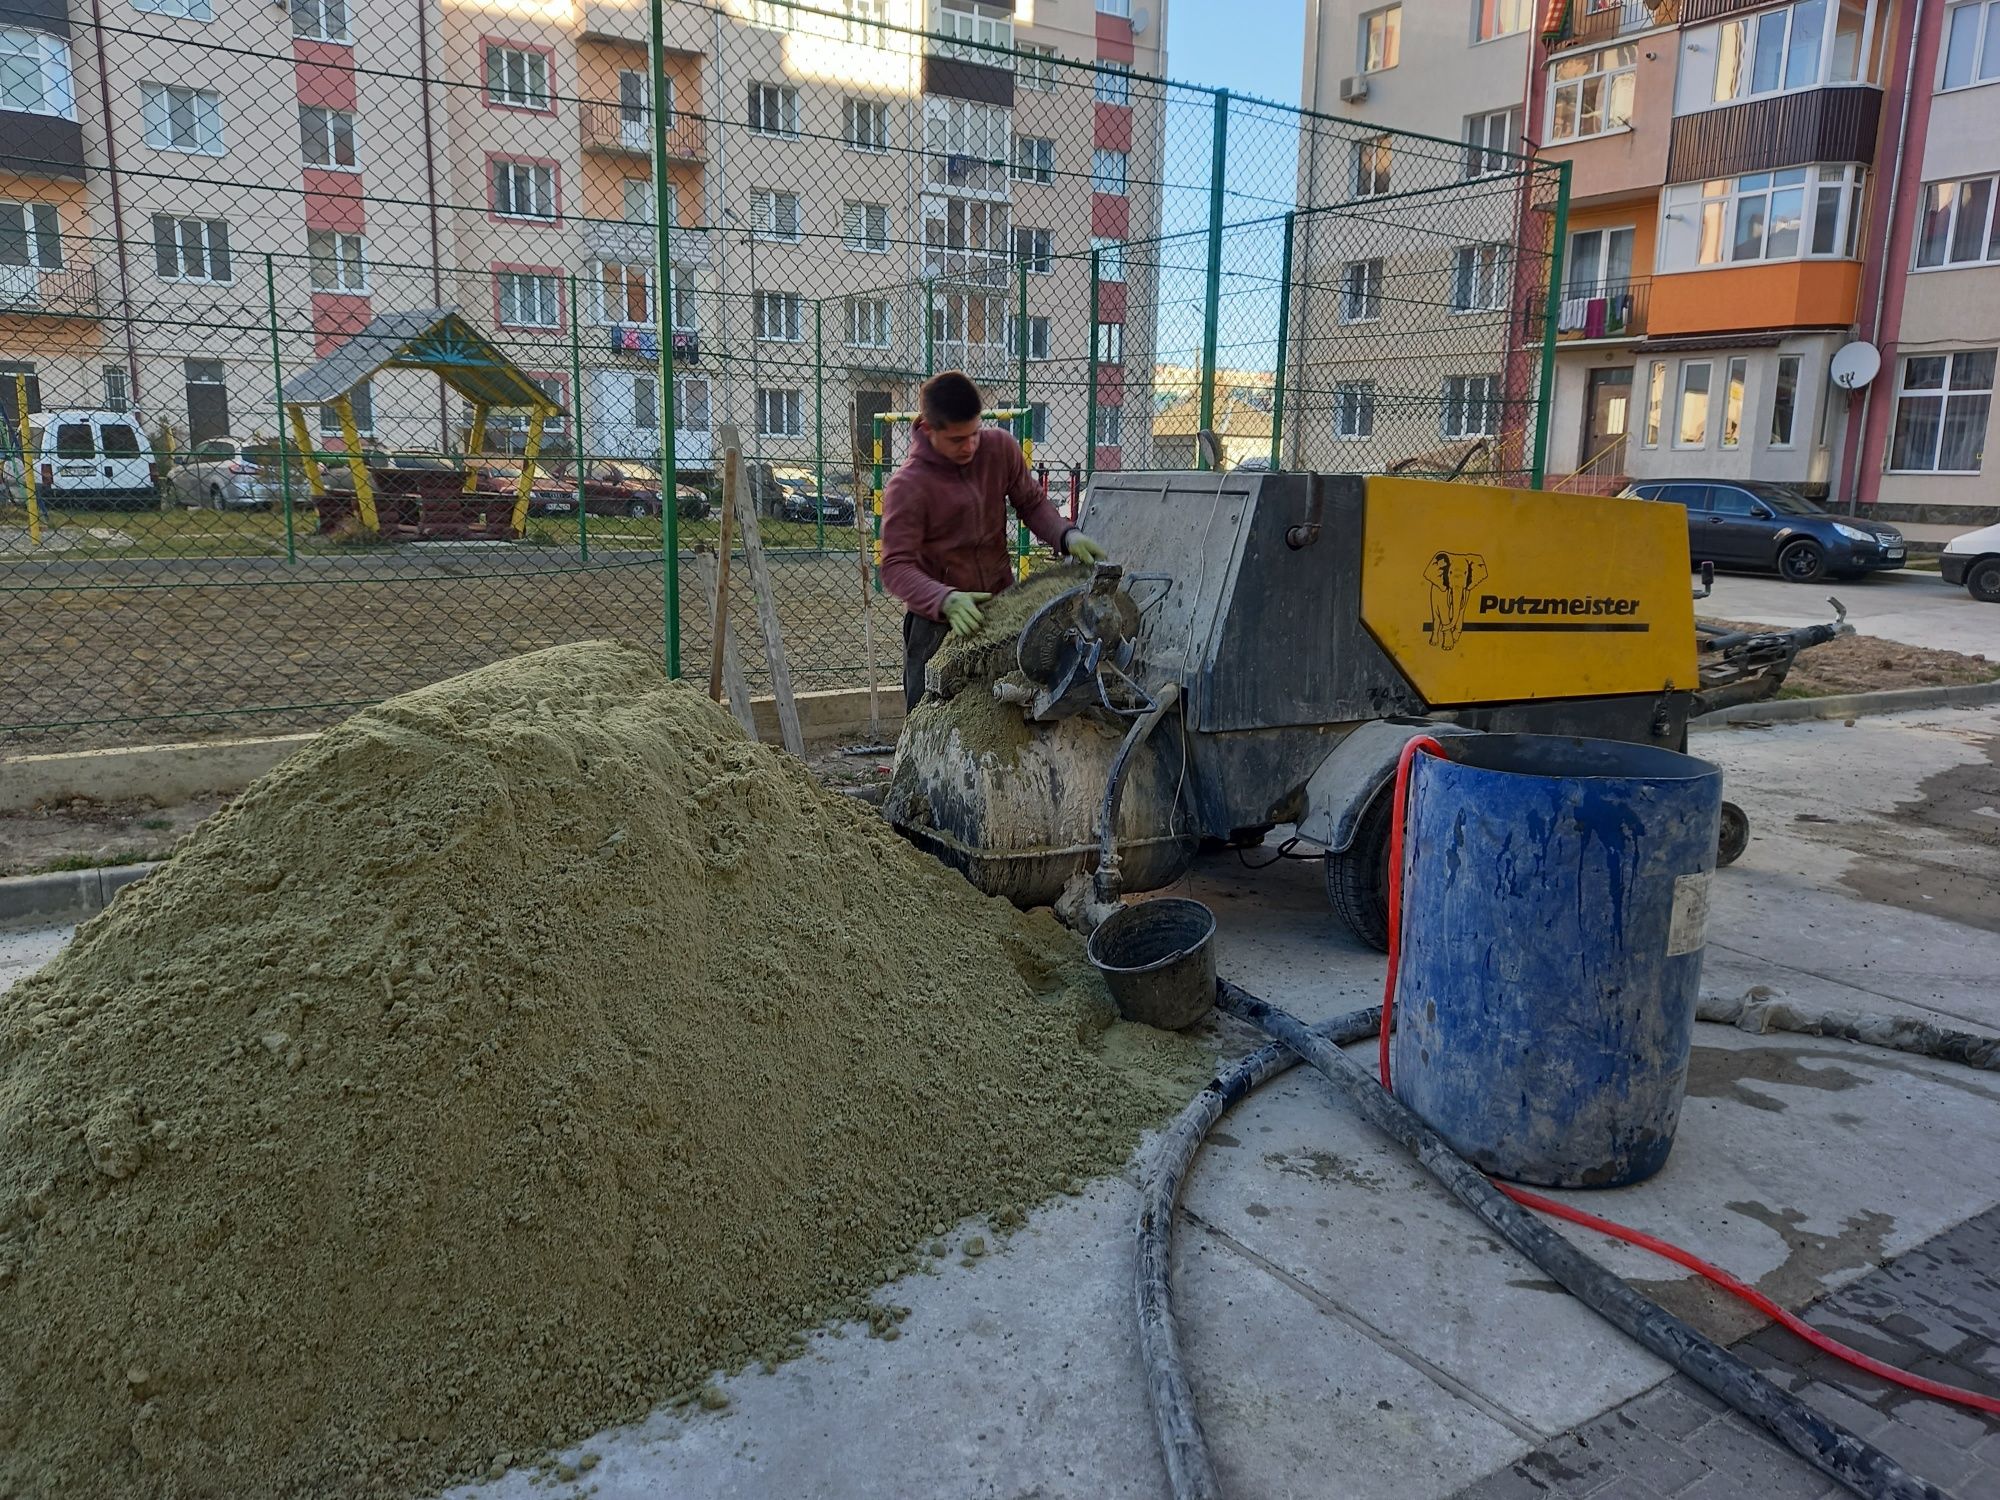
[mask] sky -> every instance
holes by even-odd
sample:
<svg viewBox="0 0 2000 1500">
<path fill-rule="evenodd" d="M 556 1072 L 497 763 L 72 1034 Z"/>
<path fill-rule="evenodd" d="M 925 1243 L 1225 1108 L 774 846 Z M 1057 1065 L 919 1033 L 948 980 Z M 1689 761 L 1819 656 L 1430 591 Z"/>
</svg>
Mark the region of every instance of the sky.
<svg viewBox="0 0 2000 1500">
<path fill-rule="evenodd" d="M 1168 0 L 1168 70 L 1174 78 L 1257 95 L 1285 103 L 1296 103 L 1301 78 L 1304 22 L 1304 0 Z M 1149 0 L 1135 0 L 1135 8 L 1146 8 Z"/>
</svg>

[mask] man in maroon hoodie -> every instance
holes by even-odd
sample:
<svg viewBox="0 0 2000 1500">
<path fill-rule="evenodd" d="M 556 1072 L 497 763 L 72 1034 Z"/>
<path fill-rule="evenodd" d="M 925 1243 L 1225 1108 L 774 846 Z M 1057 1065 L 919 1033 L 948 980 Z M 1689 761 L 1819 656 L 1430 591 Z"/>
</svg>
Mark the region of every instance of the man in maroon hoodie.
<svg viewBox="0 0 2000 1500">
<path fill-rule="evenodd" d="M 1036 537 L 1080 563 L 1105 562 L 1105 549 L 1063 520 L 1029 470 L 1017 441 L 1005 430 L 982 427 L 983 396 L 968 376 L 955 370 L 938 374 L 923 385 L 910 451 L 887 485 L 884 493 L 881 566 L 884 585 L 907 606 L 903 625 L 905 707 L 913 711 L 923 692 L 925 666 L 948 634 L 973 635 L 984 621 L 979 607 L 1014 582 L 1006 513 L 1009 503 Z"/>
</svg>

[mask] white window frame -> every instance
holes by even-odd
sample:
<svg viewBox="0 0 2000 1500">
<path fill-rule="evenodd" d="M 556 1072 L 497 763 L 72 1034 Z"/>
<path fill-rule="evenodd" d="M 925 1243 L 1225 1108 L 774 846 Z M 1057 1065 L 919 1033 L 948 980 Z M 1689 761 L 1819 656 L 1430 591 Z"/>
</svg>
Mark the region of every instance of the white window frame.
<svg viewBox="0 0 2000 1500">
<path fill-rule="evenodd" d="M 349 0 L 290 0 L 289 8 L 293 34 L 295 38 L 338 44 L 350 44 L 352 39 Z"/>
<path fill-rule="evenodd" d="M 1996 352 L 1992 346 L 1945 351 L 1933 351 L 1903 356 L 1898 363 L 1896 399 L 1892 414 L 1888 451 L 1889 472 L 1970 475 L 1982 474 L 1985 434 L 1990 431 L 1992 398 Z M 1980 430 L 1978 460 L 1972 468 L 1940 468 L 1946 431 L 1954 402 L 1984 403 L 1986 419 Z M 1934 401 L 1938 403 L 1935 431 L 1930 447 L 1931 464 L 1917 467 L 1895 464 L 1898 441 L 1906 401 Z M 1986 385 L 1976 388 L 1957 387 L 1959 360 L 1981 357 L 1989 363 Z M 1911 364 L 1940 359 L 1944 366 L 1938 386 L 1909 386 Z"/>
<path fill-rule="evenodd" d="M 975 0 L 938 0 L 931 28 L 934 33 L 928 44 L 932 55 L 951 58 L 991 67 L 1007 67 L 1013 42 L 1014 18 L 1012 9 L 979 3 Z"/>
<path fill-rule="evenodd" d="M 1675 114 L 1685 115 L 1817 88 L 1853 86 L 1870 82 L 1865 73 L 1881 8 L 1878 0 L 1868 0 L 1853 58 L 1853 76 L 1837 76 L 1835 42 L 1842 13 L 1838 0 L 1794 0 L 1789 4 L 1690 27 L 1681 32 L 1675 87 Z M 1821 14 L 1816 38 L 1798 25 L 1802 7 L 1815 4 Z M 1776 64 L 1775 81 L 1759 88 L 1756 71 L 1768 52 Z M 1808 59 L 1809 73 L 1795 66 Z"/>
<path fill-rule="evenodd" d="M 495 302 L 497 321 L 503 328 L 558 329 L 563 326 L 561 277 L 551 272 L 498 270 L 494 272 L 496 293 Z M 508 317 L 510 299 L 514 316 Z"/>
<path fill-rule="evenodd" d="M 1518 134 L 1518 112 L 1512 108 L 1466 116 L 1464 122 L 1465 157 L 1463 175 L 1466 181 L 1506 173 L 1513 168 Z"/>
<path fill-rule="evenodd" d="M 924 272 L 928 275 L 970 280 L 986 286 L 1004 285 L 1013 262 L 1010 204 L 996 199 L 925 194 L 921 201 Z"/>
<path fill-rule="evenodd" d="M 856 200 L 844 200 L 842 208 L 842 244 L 845 249 L 859 253 L 887 255 L 890 251 L 889 208 L 886 204 Z"/>
<path fill-rule="evenodd" d="M 76 120 L 75 90 L 70 45 L 65 38 L 26 27 L 0 25 L 0 56 L 19 60 L 26 69 L 39 73 L 41 85 L 39 98 L 32 104 L 23 96 L 0 103 L 7 111 L 70 120 Z M 168 86 L 145 83 L 141 89 L 160 89 Z"/>
<path fill-rule="evenodd" d="M 871 154 L 884 154 L 890 150 L 890 107 L 889 102 L 847 95 L 844 99 L 843 117 L 844 139 L 848 149 Z"/>
<path fill-rule="evenodd" d="M 1473 0 L 1473 44 L 1477 45 L 1511 36 L 1528 28 L 1538 7 L 1537 0 Z"/>
<path fill-rule="evenodd" d="M 1093 435 L 1095 447 L 1122 447 L 1122 426 L 1123 408 L 1122 403 L 1100 403 L 1097 409 L 1096 430 Z"/>
<path fill-rule="evenodd" d="M 60 211 L 55 203 L 37 200 L 0 200 L 0 216 L 11 220 L 18 225 L 18 233 L 24 248 L 26 266 L 45 271 L 62 269 L 63 261 Z M 0 381 L 7 379 L 0 374 Z"/>
<path fill-rule="evenodd" d="M 1625 290 L 1639 273 L 1631 258 L 1636 250 L 1636 225 L 1597 225 L 1586 229 L 1571 229 L 1565 267 L 1564 296 L 1568 298 L 1601 296 Z M 1627 251 L 1624 276 L 1612 276 L 1613 261 L 1612 250 L 1615 237 L 1624 235 Z M 1576 242 L 1588 236 L 1596 236 L 1596 250 L 1587 266 Z"/>
<path fill-rule="evenodd" d="M 1338 322 L 1343 325 L 1354 325 L 1374 322 L 1381 318 L 1384 275 L 1384 261 L 1382 256 L 1343 263 L 1340 276 Z"/>
<path fill-rule="evenodd" d="M 1662 274 L 1814 259 L 1835 260 L 1856 258 L 1866 169 L 1856 166 L 1812 165 L 1692 183 L 1670 184 L 1661 191 L 1655 268 Z M 1799 194 L 1800 214 L 1796 254 L 1769 254 L 1774 201 L 1779 194 Z M 1756 256 L 1735 257 L 1740 215 L 1746 210 L 1765 214 Z M 1819 251 L 1821 216 L 1829 199 L 1834 213 L 1831 250 Z M 1712 226 L 1715 258 L 1706 260 Z M 1691 247 L 1694 258 L 1684 261 L 1678 257 Z"/>
<path fill-rule="evenodd" d="M 1129 191 L 1130 152 L 1105 148 L 1093 148 L 1091 191 L 1108 196 L 1126 196 Z"/>
<path fill-rule="evenodd" d="M 1053 183 L 1055 176 L 1056 143 L 1053 138 L 1018 135 L 1013 138 L 1013 151 L 1010 166 L 1011 180 L 1045 185 Z"/>
<path fill-rule="evenodd" d="M 222 95 L 214 90 L 196 89 L 181 85 L 141 81 L 143 140 L 152 149 L 193 155 L 222 156 L 225 150 L 225 134 L 222 113 Z M 184 139 L 178 131 L 173 114 L 185 105 L 191 130 Z"/>
<path fill-rule="evenodd" d="M 486 102 L 493 106 L 545 114 L 554 112 L 551 59 L 547 52 L 500 41 L 488 41 L 484 47 Z M 510 73 L 517 62 L 519 75 L 518 81 Z"/>
<path fill-rule="evenodd" d="M 2000 193 L 2000 179 L 1992 175 L 1926 182 L 1918 209 L 1912 252 L 1912 269 L 1916 271 L 1947 270 L 1967 266 L 2000 262 L 2000 228 L 1994 221 L 1994 197 Z M 1977 212 L 1976 255 L 1960 256 L 1956 253 L 1960 231 L 1968 221 L 1966 203 L 1976 190 L 1981 202 Z M 1941 253 L 1938 259 L 1926 260 L 1928 226 L 1933 215 L 1942 212 L 1944 216 Z M 1947 200 L 1941 209 L 1932 207 L 1933 200 L 1941 196 Z"/>
<path fill-rule="evenodd" d="M 1096 361 L 1101 365 L 1123 365 L 1125 356 L 1124 345 L 1124 326 L 1123 322 L 1101 321 L 1096 325 L 1095 344 Z"/>
<path fill-rule="evenodd" d="M 336 295 L 368 295 L 369 287 L 365 237 L 360 234 L 327 230 L 308 230 L 307 238 L 310 285 L 315 292 Z"/>
<path fill-rule="evenodd" d="M 1544 126 L 1546 144 L 1591 139 L 1630 129 L 1636 86 L 1638 47 L 1632 43 L 1615 43 L 1602 48 L 1564 53 L 1551 63 Z M 1569 99 L 1572 130 L 1567 134 L 1559 133 L 1558 112 L 1565 98 Z M 1597 127 L 1585 130 L 1587 103 L 1595 83 Z"/>
<path fill-rule="evenodd" d="M 1722 418 L 1718 432 L 1718 448 L 1723 451 L 1735 451 L 1741 447 L 1746 394 L 1748 361 L 1746 356 L 1731 356 L 1726 360 Z"/>
<path fill-rule="evenodd" d="M 1091 247 L 1097 257 L 1098 275 L 1101 284 L 1122 283 L 1126 280 L 1125 241 L 1106 237 L 1092 236 Z"/>
<path fill-rule="evenodd" d="M 746 110 L 747 125 L 751 133 L 769 138 L 794 140 L 800 138 L 799 90 L 794 85 L 754 80 L 748 83 Z"/>
<path fill-rule="evenodd" d="M 497 157 L 491 159 L 490 186 L 494 217 L 522 222 L 553 223 L 559 219 L 557 169 L 551 164 Z M 503 173 L 507 189 L 502 192 Z M 523 211 L 524 195 L 528 207 Z M 522 193 L 523 182 L 528 190 Z"/>
<path fill-rule="evenodd" d="M 1507 308 L 1510 296 L 1512 263 L 1508 245 L 1498 242 L 1458 245 L 1454 250 L 1449 311 L 1455 315 L 1494 311 Z"/>
<path fill-rule="evenodd" d="M 1095 103 L 1117 107 L 1130 107 L 1132 100 L 1131 88 L 1133 69 L 1130 63 L 1100 60 L 1096 65 L 1093 88 L 1093 95 Z"/>
<path fill-rule="evenodd" d="M 224 285 L 233 283 L 233 261 L 226 219 L 192 215 L 154 214 L 152 220 L 155 274 L 163 280 L 181 283 Z M 173 226 L 173 272 L 161 269 L 161 226 L 164 222 Z M 189 235 L 191 231 L 198 237 L 202 269 L 199 275 L 187 275 Z M 225 273 L 219 276 L 212 274 L 219 260 Z"/>
<path fill-rule="evenodd" d="M 1646 402 L 1639 446 L 1648 449 L 1656 449 L 1660 446 L 1665 418 L 1665 396 L 1668 366 L 1665 360 L 1650 361 L 1648 370 Z"/>
<path fill-rule="evenodd" d="M 1386 196 L 1392 191 L 1394 149 L 1392 137 L 1387 133 L 1352 142 L 1350 182 L 1353 199 L 1362 200 Z"/>
<path fill-rule="evenodd" d="M 847 325 L 846 345 L 856 348 L 884 349 L 892 347 L 893 310 L 888 297 L 851 296 L 846 299 Z"/>
<path fill-rule="evenodd" d="M 757 290 L 752 293 L 753 311 L 753 337 L 760 342 L 803 343 L 802 296 L 795 291 Z"/>
<path fill-rule="evenodd" d="M 1011 108 L 930 93 L 924 101 L 925 184 L 934 191 L 1002 199 L 1008 197 L 1008 181 L 1014 158 Z"/>
<path fill-rule="evenodd" d="M 372 380 L 363 380 L 349 391 L 349 413 L 358 437 L 374 436 Z M 324 436 L 337 439 L 343 435 L 340 412 L 334 404 L 321 404 L 318 409 L 318 431 Z"/>
<path fill-rule="evenodd" d="M 803 437 L 803 393 L 799 387 L 758 387 L 753 391 L 759 437 Z"/>
<path fill-rule="evenodd" d="M 213 21 L 214 13 L 211 0 L 133 0 L 134 9 L 141 12 L 191 20 L 204 23 Z"/>
<path fill-rule="evenodd" d="M 1045 361 L 1051 358 L 1051 319 L 1048 315 L 1030 314 L 1027 319 L 1027 341 L 1026 358 L 1031 361 Z M 1020 335 L 1020 321 L 1018 315 L 1010 313 L 1008 317 L 1007 343 L 1010 350 L 1018 356 L 1021 352 Z"/>
<path fill-rule="evenodd" d="M 1014 63 L 1017 87 L 1030 92 L 1050 93 L 1056 89 L 1058 49 L 1051 45 L 1028 42 L 1017 42 Z"/>
<path fill-rule="evenodd" d="M 1776 451 L 1791 451 L 1797 447 L 1799 407 L 1803 389 L 1803 357 L 1796 354 L 1781 354 L 1775 359 L 1772 398 L 1772 409 L 1767 448 Z M 1780 438 L 1778 428 L 1781 395 L 1786 389 L 1787 365 L 1790 373 L 1790 401 L 1784 436 Z"/>
<path fill-rule="evenodd" d="M 1681 360 L 1675 384 L 1674 420 L 1672 426 L 1672 448 L 1681 451 L 1701 451 L 1706 449 L 1713 403 L 1713 360 Z M 1700 427 L 1697 436 L 1692 439 L 1687 438 L 1690 410 L 1688 397 L 1697 393 L 1700 398 Z M 1698 392 L 1690 392 L 1690 376 L 1696 369 L 1703 373 L 1703 388 Z"/>
<path fill-rule="evenodd" d="M 647 261 L 598 257 L 591 262 L 589 281 L 594 321 L 601 326 L 612 327 L 651 328 L 656 326 L 657 312 L 652 264 Z M 637 318 L 627 317 L 629 290 L 635 282 L 643 288 L 642 310 Z M 613 305 L 613 287 L 615 277 L 617 305 Z"/>
<path fill-rule="evenodd" d="M 321 170 L 355 172 L 360 170 L 356 111 L 301 104 L 298 111 L 301 161 L 303 165 Z M 339 160 L 344 139 L 347 161 Z M 324 159 L 315 158 L 314 151 L 323 153 Z"/>
<path fill-rule="evenodd" d="M 1053 233 L 1051 229 L 1027 226 L 1015 226 L 1013 230 L 1014 255 L 1017 264 L 1025 264 L 1028 275 L 1053 275 Z"/>
<path fill-rule="evenodd" d="M 1358 20 L 1358 50 L 1357 73 L 1372 74 L 1397 68 L 1400 60 L 1401 3 L 1395 3 L 1363 14 Z"/>
<path fill-rule="evenodd" d="M 1496 436 L 1498 430 L 1500 395 L 1500 378 L 1498 374 L 1479 373 L 1445 377 L 1441 395 L 1440 432 L 1447 441 Z"/>
<path fill-rule="evenodd" d="M 1377 399 L 1377 382 L 1370 380 L 1348 380 L 1336 382 L 1333 395 L 1333 437 L 1339 441 L 1360 441 L 1373 439 Z"/>
<path fill-rule="evenodd" d="M 1095 9 L 1097 13 L 1122 18 L 1129 18 L 1131 14 L 1130 0 L 1095 0 Z"/>
<path fill-rule="evenodd" d="M 106 363 L 101 366 L 102 397 L 104 409 L 115 412 L 125 413 L 130 411 L 130 389 L 129 370 L 124 364 Z"/>
<path fill-rule="evenodd" d="M 749 196 L 751 238 L 768 242 L 799 243 L 802 237 L 802 210 L 799 194 L 788 190 L 753 188 Z M 788 208 L 789 214 L 789 232 L 784 232 Z"/>
<path fill-rule="evenodd" d="M 1991 0 L 1971 0 L 1948 6 L 1945 14 L 1938 62 L 1937 91 L 1942 92 L 1981 86 L 2000 81 L 2000 5 Z M 1963 32 L 1969 32 L 1973 53 L 1954 82 L 1953 47 L 1964 39 Z M 1969 27 L 1960 27 L 1961 15 L 1970 15 L 1973 19 Z"/>
</svg>

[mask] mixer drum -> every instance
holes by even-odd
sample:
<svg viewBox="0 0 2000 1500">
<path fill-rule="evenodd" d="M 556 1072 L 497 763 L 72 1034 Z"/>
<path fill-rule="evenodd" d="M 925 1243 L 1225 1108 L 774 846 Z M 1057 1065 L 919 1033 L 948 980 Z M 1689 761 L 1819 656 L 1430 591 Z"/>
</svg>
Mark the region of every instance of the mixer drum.
<svg viewBox="0 0 2000 1500">
<path fill-rule="evenodd" d="M 1086 712 L 1048 723 L 1027 723 L 1020 708 L 970 689 L 950 699 L 927 697 L 905 723 L 883 811 L 893 825 L 919 846 L 965 874 L 978 888 L 1024 907 L 1053 904 L 1071 877 L 1095 869 L 1102 798 L 1126 724 L 1109 716 Z M 1183 739 L 1177 712 L 1162 722 L 1128 762 L 1117 822 L 1121 884 L 1127 892 L 1166 886 L 1185 872 L 1197 848 L 1192 819 L 1181 802 Z"/>
</svg>

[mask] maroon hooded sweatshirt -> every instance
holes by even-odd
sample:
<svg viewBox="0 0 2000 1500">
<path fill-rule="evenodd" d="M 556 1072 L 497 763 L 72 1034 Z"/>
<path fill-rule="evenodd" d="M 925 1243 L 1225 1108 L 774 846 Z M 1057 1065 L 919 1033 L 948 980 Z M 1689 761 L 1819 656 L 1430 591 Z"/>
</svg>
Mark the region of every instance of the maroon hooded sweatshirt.
<svg viewBox="0 0 2000 1500">
<path fill-rule="evenodd" d="M 936 452 L 923 428 L 917 427 L 908 456 L 888 482 L 884 494 L 881 565 L 884 585 L 915 614 L 940 621 L 944 599 L 953 591 L 1001 593 L 1014 581 L 1006 512 L 1009 502 L 1036 537 L 1059 551 L 1070 528 L 1032 476 L 1015 437 L 1000 428 L 983 428 L 971 463 L 961 468 Z"/>
</svg>

